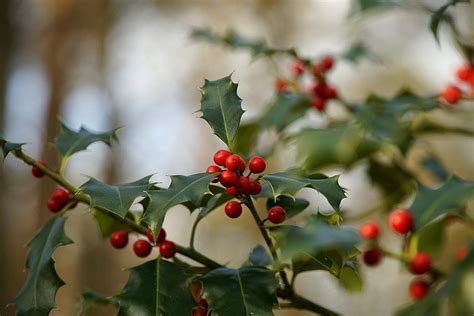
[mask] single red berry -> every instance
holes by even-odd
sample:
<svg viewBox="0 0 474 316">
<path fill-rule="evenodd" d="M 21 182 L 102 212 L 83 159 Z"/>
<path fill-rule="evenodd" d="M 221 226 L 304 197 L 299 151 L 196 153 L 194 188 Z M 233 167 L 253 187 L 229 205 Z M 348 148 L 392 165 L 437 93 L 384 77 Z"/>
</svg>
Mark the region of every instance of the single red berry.
<svg viewBox="0 0 474 316">
<path fill-rule="evenodd" d="M 54 200 L 60 205 L 61 205 L 61 208 L 65 206 L 69 202 L 71 198 L 71 194 L 65 190 L 61 188 L 56 188 L 52 193 L 50 198 Z"/>
<path fill-rule="evenodd" d="M 389 225 L 390 227 L 395 233 L 404 234 L 408 233 L 413 227 L 413 218 L 411 214 L 408 210 L 401 209 L 397 209 L 392 212 L 389 216 Z"/>
<path fill-rule="evenodd" d="M 241 176 L 239 178 L 239 186 L 238 186 L 242 193 L 243 192 L 245 194 L 250 194 L 251 189 L 252 187 L 252 183 L 249 177 Z"/>
<path fill-rule="evenodd" d="M 337 97 L 337 92 L 335 88 L 331 86 L 327 86 L 324 91 L 323 94 L 324 98 L 328 99 L 332 99 Z"/>
<path fill-rule="evenodd" d="M 202 298 L 201 298 L 199 302 L 198 303 L 200 306 L 207 309 L 208 308 L 208 304 L 207 300 L 206 300 Z"/>
<path fill-rule="evenodd" d="M 266 168 L 266 164 L 265 160 L 261 157 L 257 156 L 253 157 L 252 157 L 249 162 L 249 170 L 253 173 L 258 174 L 263 172 Z"/>
<path fill-rule="evenodd" d="M 375 266 L 379 264 L 382 258 L 382 253 L 379 249 L 375 248 L 374 249 L 370 249 L 364 252 L 363 255 L 363 259 L 364 263 L 368 266 Z"/>
<path fill-rule="evenodd" d="M 460 248 L 459 248 L 456 253 L 456 258 L 457 262 L 460 262 L 464 260 L 464 259 L 467 255 L 469 251 L 469 249 L 465 246 Z"/>
<path fill-rule="evenodd" d="M 161 245 L 159 249 L 160 253 L 161 256 L 165 258 L 170 258 L 174 257 L 177 251 L 175 243 L 174 243 L 170 241 L 164 241 Z"/>
<path fill-rule="evenodd" d="M 62 205 L 58 203 L 55 199 L 49 198 L 47 202 L 47 206 L 50 211 L 54 213 L 57 213 L 61 211 L 63 207 Z"/>
<path fill-rule="evenodd" d="M 113 232 L 110 237 L 110 241 L 113 247 L 119 249 L 123 248 L 127 245 L 128 241 L 128 233 L 122 230 L 118 230 L 118 231 Z"/>
<path fill-rule="evenodd" d="M 257 182 L 252 182 L 252 185 L 250 190 L 250 194 L 253 195 L 258 195 L 262 190 L 262 189 L 261 185 Z"/>
<path fill-rule="evenodd" d="M 450 85 L 442 92 L 441 97 L 443 100 L 452 105 L 458 103 L 461 98 L 462 93 L 460 89 L 456 86 L 452 85 Z"/>
<path fill-rule="evenodd" d="M 361 226 L 360 231 L 360 235 L 362 239 L 369 240 L 374 240 L 379 237 L 380 232 L 378 224 L 375 223 L 370 221 Z"/>
<path fill-rule="evenodd" d="M 43 171 L 42 171 L 38 168 L 34 166 L 32 168 L 32 172 L 33 176 L 37 178 L 41 178 L 45 175 Z M 45 167 L 46 167 L 46 163 L 42 160 L 38 160 L 37 163 Z"/>
<path fill-rule="evenodd" d="M 305 69 L 305 65 L 302 61 L 298 60 L 295 60 L 293 63 L 292 67 L 292 71 L 296 76 L 300 76 L 304 73 Z"/>
<path fill-rule="evenodd" d="M 275 206 L 271 208 L 270 209 L 267 216 L 269 221 L 275 224 L 279 224 L 283 222 L 286 218 L 286 211 L 280 206 Z"/>
<path fill-rule="evenodd" d="M 326 89 L 326 86 L 324 82 L 317 82 L 317 83 L 313 85 L 311 89 L 312 93 L 318 96 L 323 96 Z"/>
<path fill-rule="evenodd" d="M 143 258 L 148 256 L 151 252 L 152 248 L 151 244 L 147 241 L 142 239 L 136 240 L 133 246 L 134 253 L 139 257 Z"/>
<path fill-rule="evenodd" d="M 225 160 L 228 159 L 226 158 L 232 154 L 229 151 L 225 150 L 219 150 L 214 154 L 213 159 L 216 164 L 220 166 L 224 166 L 225 164 Z"/>
<path fill-rule="evenodd" d="M 199 307 L 194 307 L 192 310 L 192 316 L 207 316 L 208 312 L 209 311 L 205 308 L 198 306 Z"/>
<path fill-rule="evenodd" d="M 410 284 L 409 288 L 410 296 L 415 300 L 419 300 L 423 298 L 427 293 L 429 288 L 429 284 L 425 281 L 420 279 L 414 279 Z"/>
<path fill-rule="evenodd" d="M 236 184 L 237 184 L 239 179 L 235 173 L 229 170 L 225 170 L 220 174 L 219 179 L 220 183 L 225 187 L 230 187 Z"/>
<path fill-rule="evenodd" d="M 206 169 L 207 174 L 208 173 L 216 173 L 221 171 L 220 167 L 219 167 L 215 165 L 212 165 L 210 166 Z"/>
<path fill-rule="evenodd" d="M 411 259 L 410 264 L 410 270 L 413 274 L 417 274 L 417 275 L 425 273 L 431 271 L 432 267 L 431 259 L 430 258 L 426 253 L 420 252 L 419 252 Z"/>
<path fill-rule="evenodd" d="M 234 218 L 238 218 L 242 213 L 242 208 L 241 204 L 235 201 L 229 201 L 225 206 L 225 212 L 227 216 L 234 219 Z"/>
<path fill-rule="evenodd" d="M 318 110 L 319 111 L 323 111 L 325 108 L 326 104 L 324 99 L 319 97 L 317 97 L 313 99 L 311 103 L 312 107 Z"/>
<path fill-rule="evenodd" d="M 285 80 L 278 78 L 275 81 L 274 85 L 276 90 L 279 92 L 283 92 L 288 88 L 288 84 Z"/>
<path fill-rule="evenodd" d="M 461 66 L 456 72 L 456 77 L 460 80 L 466 82 L 468 81 L 471 75 L 474 71 L 474 69 L 469 65 L 468 64 Z"/>
<path fill-rule="evenodd" d="M 321 70 L 321 71 L 325 72 L 331 69 L 333 69 L 332 68 L 334 64 L 334 58 L 333 58 L 329 56 L 327 57 L 325 57 L 320 63 L 319 67 Z"/>
<path fill-rule="evenodd" d="M 226 190 L 228 194 L 232 196 L 236 196 L 239 195 L 239 191 L 237 187 L 235 186 L 230 186 L 232 187 L 227 187 Z"/>
<path fill-rule="evenodd" d="M 233 154 L 229 156 L 228 156 L 225 162 L 225 165 L 228 170 L 233 171 L 238 171 L 242 173 L 245 169 L 245 163 L 242 158 L 239 155 Z"/>
<path fill-rule="evenodd" d="M 158 234 L 158 236 L 156 240 L 156 244 L 159 245 L 166 239 L 166 231 L 162 228 L 161 228 Z M 149 243 L 155 244 L 155 241 L 151 230 L 148 230 L 146 234 L 148 239 L 151 242 Z"/>
</svg>

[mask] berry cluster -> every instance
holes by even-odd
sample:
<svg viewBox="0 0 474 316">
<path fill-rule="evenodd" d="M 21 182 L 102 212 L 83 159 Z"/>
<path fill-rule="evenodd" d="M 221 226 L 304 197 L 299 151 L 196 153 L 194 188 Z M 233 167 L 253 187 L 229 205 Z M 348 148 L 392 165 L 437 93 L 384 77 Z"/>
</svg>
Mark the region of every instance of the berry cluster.
<svg viewBox="0 0 474 316">
<path fill-rule="evenodd" d="M 161 256 L 165 258 L 170 258 L 174 257 L 177 251 L 176 246 L 173 242 L 166 240 L 166 231 L 163 229 L 161 229 L 155 241 L 151 230 L 148 230 L 146 234 L 148 241 L 143 239 L 139 239 L 134 243 L 133 248 L 134 253 L 139 257 L 143 258 L 148 256 L 151 253 L 153 245 L 159 246 L 159 251 Z M 121 230 L 119 230 L 112 233 L 110 237 L 110 241 L 113 247 L 117 249 L 121 249 L 125 247 L 128 243 L 128 232 Z"/>
<path fill-rule="evenodd" d="M 464 92 L 470 87 L 471 93 L 474 97 L 474 65 L 470 64 L 466 64 L 458 69 L 456 72 L 456 76 L 459 81 L 460 85 L 458 84 L 452 84 L 445 88 L 441 95 L 441 100 L 445 102 L 450 105 L 454 105 L 458 103 L 462 97 Z"/>
<path fill-rule="evenodd" d="M 327 84 L 326 75 L 334 66 L 334 58 L 329 56 L 324 58 L 317 64 L 313 64 L 307 61 L 297 60 L 293 62 L 291 70 L 294 77 L 290 80 L 284 80 L 278 77 L 275 82 L 275 89 L 281 93 L 290 91 L 290 87 L 298 88 L 298 81 L 302 78 L 305 73 L 309 73 L 311 85 L 306 89 L 305 89 L 311 98 L 311 103 L 312 107 L 319 111 L 325 110 L 327 101 L 337 97 L 337 92 L 335 88 Z"/>
<path fill-rule="evenodd" d="M 56 188 L 52 193 L 47 202 L 47 206 L 50 211 L 54 213 L 57 213 L 64 209 L 73 199 L 73 194 L 61 188 Z M 77 200 L 76 202 L 71 205 L 70 205 L 69 209 L 71 209 L 77 206 Z"/>
</svg>

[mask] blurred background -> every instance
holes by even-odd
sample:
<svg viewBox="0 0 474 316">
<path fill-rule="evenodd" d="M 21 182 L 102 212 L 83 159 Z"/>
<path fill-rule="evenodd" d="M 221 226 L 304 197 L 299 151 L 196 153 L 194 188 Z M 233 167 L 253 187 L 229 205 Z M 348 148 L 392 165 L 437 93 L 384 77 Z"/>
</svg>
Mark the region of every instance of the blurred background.
<svg viewBox="0 0 474 316">
<path fill-rule="evenodd" d="M 211 162 L 212 154 L 224 145 L 212 134 L 205 121 L 196 118 L 203 78 L 216 79 L 233 72 L 233 80 L 239 82 L 239 92 L 246 110 L 244 121 L 256 116 L 274 96 L 273 81 L 278 74 L 287 72 L 289 60 L 278 60 L 279 68 L 265 59 L 253 60 L 246 51 L 233 51 L 192 40 L 189 35 L 194 27 L 208 27 L 217 32 L 233 29 L 245 36 L 264 39 L 271 45 L 283 48 L 294 47 L 306 58 L 345 51 L 355 40 L 361 40 L 384 61 L 380 63 L 362 59 L 356 63 L 340 62 L 329 78 L 345 100 L 362 101 L 370 92 L 389 97 L 406 85 L 422 95 L 436 94 L 453 79 L 454 70 L 463 62 L 446 29 L 441 29 L 439 46 L 428 30 L 429 17 L 416 11 L 393 10 L 386 14 L 349 19 L 354 4 L 349 0 L 242 0 L 236 1 L 192 0 L 0 0 L 0 131 L 10 140 L 30 143 L 25 148 L 28 153 L 53 165 L 57 155 L 48 145 L 58 130 L 58 116 L 74 129 L 83 125 L 94 131 L 103 131 L 122 126 L 119 133 L 120 143 L 111 150 L 102 144 L 95 144 L 70 160 L 66 174 L 73 183 L 79 185 L 91 176 L 110 183 L 128 182 L 156 172 L 155 180 L 168 184 L 167 175 L 201 173 Z M 24 278 L 25 245 L 50 216 L 45 203 L 55 184 L 31 178 L 29 167 L 10 157 L 0 167 L 0 315 L 13 315 L 14 309 L 6 306 L 22 286 Z M 109 295 L 117 294 L 128 277 L 124 269 L 140 263 L 130 249 L 118 252 L 102 239 L 87 209 L 79 208 L 70 215 L 66 228 L 74 244 L 55 251 L 57 271 L 66 284 L 57 294 L 58 309 L 53 310 L 52 315 L 77 315 L 81 291 L 92 290 Z M 378 267 L 365 272 L 365 290 L 359 294 L 348 294 L 325 272 L 311 272 L 298 279 L 297 288 L 304 296 L 347 315 L 389 315 L 408 300 L 406 288 L 411 277 L 394 261 L 386 260 Z M 248 216 L 231 223 L 221 212 L 215 212 L 200 225 L 197 237 L 197 249 L 218 260 L 237 267 L 261 238 Z M 434 145 L 444 164 L 464 179 L 474 181 L 474 142 L 460 135 L 425 139 Z M 348 188 L 349 198 L 342 203 L 348 214 L 357 214 L 376 204 L 380 194 L 367 180 L 362 165 L 349 170 L 330 170 L 329 173 L 342 172 L 341 184 Z M 171 240 L 186 244 L 194 217 L 185 208 L 175 207 L 166 218 L 165 227 Z M 459 238 L 473 239 L 472 233 L 454 225 L 450 228 L 448 242 L 456 243 Z M 284 151 L 272 161 L 271 169 L 284 169 L 291 166 L 287 159 L 292 154 Z M 453 120 L 470 125 L 474 120 L 474 113 L 471 107 Z M 114 308 L 90 310 L 90 315 L 115 315 Z M 384 242 L 396 249 L 400 240 L 387 234 Z M 282 311 L 277 315 L 311 315 L 304 312 Z M 307 119 L 317 124 L 323 119 L 313 112 Z M 459 20 L 469 21 L 469 14 L 459 9 Z M 424 1 L 437 7 L 444 1 Z"/>
</svg>

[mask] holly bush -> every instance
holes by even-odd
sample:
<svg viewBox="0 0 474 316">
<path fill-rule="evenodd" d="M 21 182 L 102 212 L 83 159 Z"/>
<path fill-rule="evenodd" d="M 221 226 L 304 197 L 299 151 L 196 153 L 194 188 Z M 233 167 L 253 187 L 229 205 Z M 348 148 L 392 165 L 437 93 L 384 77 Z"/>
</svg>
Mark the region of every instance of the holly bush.
<svg viewBox="0 0 474 316">
<path fill-rule="evenodd" d="M 131 183 L 109 184 L 91 177 L 79 187 L 73 186 L 63 174 L 70 157 L 98 141 L 112 146 L 117 137 L 117 130 L 98 133 L 84 128 L 76 131 L 61 122 L 59 134 L 53 143 L 60 159 L 60 166 L 53 166 L 29 156 L 24 149 L 24 143 L 15 143 L 0 137 L 3 156 L 11 154 L 32 167 L 32 174 L 38 178 L 47 177 L 59 185 L 47 202 L 47 207 L 54 215 L 29 243 L 26 265 L 28 275 L 25 284 L 13 301 L 18 315 L 47 315 L 55 306 L 55 294 L 64 283 L 56 272 L 53 256 L 56 249 L 74 243 L 65 233 L 65 222 L 78 203 L 87 205 L 103 236 L 117 249 L 125 248 L 131 235 L 138 236 L 132 247 L 138 257 L 149 257 L 153 247 L 159 248 L 159 256 L 129 270 L 129 278 L 121 292 L 109 298 L 94 292 L 83 293 L 82 313 L 93 304 L 114 304 L 122 315 L 272 315 L 275 309 L 295 308 L 325 315 L 336 315 L 337 311 L 326 308 L 324 302 L 312 302 L 295 292 L 295 278 L 302 272 L 322 270 L 334 277 L 334 283 L 352 292 L 362 291 L 363 284 L 359 262 L 373 267 L 383 260 L 399 260 L 402 266 L 416 276 L 408 287 L 413 302 L 397 310 L 397 315 L 472 315 L 474 308 L 470 281 L 474 267 L 473 244 L 458 245 L 455 263 L 447 270 L 441 268 L 437 259 L 443 244 L 445 227 L 454 221 L 464 222 L 471 229 L 474 222 L 465 206 L 474 194 L 474 183 L 453 175 L 420 138 L 427 134 L 450 133 L 474 136 L 474 131 L 446 125 L 432 117 L 433 112 L 449 113 L 473 104 L 474 86 L 473 46 L 464 41 L 447 12 L 448 7 L 466 1 L 452 0 L 432 12 L 431 29 L 436 37 L 439 23 L 446 21 L 466 57 L 466 62 L 456 72 L 457 81 L 438 95 L 420 96 L 407 89 L 389 98 L 370 96 L 361 104 L 342 99 L 327 77 L 340 59 L 378 58 L 359 42 L 342 55 L 304 58 L 293 49 L 273 49 L 262 41 L 246 39 L 233 32 L 221 34 L 202 29 L 193 31 L 193 37 L 233 48 L 248 49 L 255 57 L 270 58 L 277 54 L 292 59 L 291 76 L 276 78 L 274 99 L 260 116 L 242 123 L 243 111 L 237 85 L 229 75 L 216 80 L 206 80 L 201 88 L 200 115 L 226 147 L 208 158 L 214 162 L 201 173 L 190 175 L 172 175 L 170 187 L 160 187 L 149 175 Z M 222 210 L 229 216 L 228 226 L 244 212 L 250 212 L 266 245 L 257 245 L 238 269 L 231 268 L 199 252 L 193 244 L 199 223 L 213 212 Z M 357 231 L 345 225 L 349 214 L 340 206 L 347 192 L 339 183 L 339 176 L 326 176 L 321 170 L 329 166 L 347 169 L 359 163 L 365 163 L 367 176 L 384 192 L 383 205 L 364 214 L 386 213 L 390 229 L 404 240 L 398 252 L 388 251 L 379 240 L 382 228 L 369 219 Z M 192 213 L 197 213 L 188 245 L 180 245 L 168 239 L 162 225 L 167 214 L 177 205 L 183 205 Z M 267 159 L 282 146 L 296 152 L 297 162 L 278 172 L 266 172 Z M 416 165 L 433 176 L 437 185 L 425 186 L 407 162 L 411 152 L 421 148 L 424 153 Z M 328 121 L 324 128 L 309 126 L 295 129 L 293 124 L 312 111 L 320 113 Z M 304 188 L 324 197 L 333 210 L 321 212 L 298 194 Z M 359 1 L 362 10 L 393 7 L 397 1 Z M 270 146 L 259 146 L 259 141 L 268 131 L 278 135 Z M 344 114 L 337 118 L 330 116 L 327 111 L 329 102 Z"/>
</svg>

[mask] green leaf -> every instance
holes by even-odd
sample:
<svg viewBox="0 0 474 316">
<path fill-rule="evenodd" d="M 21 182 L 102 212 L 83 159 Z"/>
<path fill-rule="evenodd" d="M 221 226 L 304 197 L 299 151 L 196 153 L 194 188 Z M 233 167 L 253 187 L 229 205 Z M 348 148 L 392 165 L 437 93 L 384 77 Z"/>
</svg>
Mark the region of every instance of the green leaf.
<svg viewBox="0 0 474 316">
<path fill-rule="evenodd" d="M 26 281 L 22 288 L 12 302 L 16 307 L 17 315 L 48 315 L 50 311 L 55 307 L 55 298 L 57 290 L 64 284 L 63 280 L 59 277 L 55 270 L 54 264 L 53 253 L 57 247 L 73 243 L 65 234 L 64 229 L 65 217 L 53 217 L 28 244 L 28 252 L 26 262 L 26 266 L 28 273 Z"/>
<path fill-rule="evenodd" d="M 409 239 L 410 245 L 409 249 L 413 249 L 413 247 L 419 252 L 423 252 L 427 253 L 432 257 L 437 256 L 442 248 L 444 243 L 444 235 L 446 224 L 443 220 L 426 225 L 419 230 L 412 234 Z"/>
<path fill-rule="evenodd" d="M 410 208 L 409 208 L 415 219 L 416 229 L 419 229 L 426 225 L 438 217 L 447 213 L 448 212 L 452 212 L 460 214 L 464 212 L 467 202 L 474 194 L 474 184 L 463 181 L 455 177 L 452 177 L 442 185 L 435 189 L 427 188 L 429 187 L 419 186 L 413 203 Z"/>
<path fill-rule="evenodd" d="M 375 10 L 386 9 L 392 8 L 400 4 L 398 0 L 357 0 L 357 2 L 359 6 L 359 11 L 365 13 L 369 11 Z"/>
<path fill-rule="evenodd" d="M 260 128 L 259 124 L 255 122 L 241 124 L 238 130 L 238 132 L 234 141 L 234 146 L 233 148 L 234 152 L 240 154 L 242 158 L 249 158 L 254 149 L 257 144 L 259 136 Z"/>
<path fill-rule="evenodd" d="M 102 212 L 96 211 L 94 210 L 93 214 L 97 225 L 101 234 L 101 238 L 107 238 L 114 232 L 118 230 L 130 231 L 130 227 L 122 222 L 112 217 L 107 215 Z M 133 220 L 133 215 L 127 213 L 126 217 L 127 217 Z"/>
<path fill-rule="evenodd" d="M 438 31 L 439 27 L 441 21 L 446 20 L 452 23 L 452 17 L 448 16 L 445 15 L 450 6 L 454 6 L 458 3 L 464 2 L 466 3 L 470 0 L 450 0 L 445 4 L 437 9 L 433 14 L 431 17 L 430 22 L 430 29 L 437 42 L 439 43 Z"/>
<path fill-rule="evenodd" d="M 177 175 L 171 176 L 171 183 L 168 189 L 164 189 L 156 191 L 148 191 L 149 202 L 146 208 L 143 220 L 156 236 L 162 225 L 167 211 L 174 206 L 187 202 L 190 202 L 196 205 L 199 205 L 202 197 L 210 192 L 209 184 L 215 177 L 215 175 L 206 173 L 193 174 L 195 175 L 185 176 Z"/>
<path fill-rule="evenodd" d="M 15 150 L 21 150 L 23 145 L 26 143 L 11 143 L 4 139 L 2 135 L 0 133 L 0 146 L 2 149 L 3 158 L 5 159 L 9 153 Z"/>
<path fill-rule="evenodd" d="M 262 316 L 273 315 L 272 310 L 273 306 L 277 303 L 276 293 L 277 281 L 274 274 L 269 270 L 263 267 L 253 266 L 245 266 L 236 270 L 228 268 L 219 268 L 212 271 L 204 276 L 200 279 L 203 285 L 203 297 L 208 301 L 210 310 L 221 316 L 242 315 L 250 316 L 257 315 Z"/>
<path fill-rule="evenodd" d="M 119 304 L 119 316 L 144 316 L 167 315 L 171 316 L 178 315 L 191 315 L 192 308 L 196 305 L 193 299 L 189 286 L 192 280 L 192 276 L 187 273 L 183 264 L 172 263 L 158 257 L 158 258 L 131 269 L 128 281 L 122 291 L 116 298 Z"/>
<path fill-rule="evenodd" d="M 259 124 L 264 128 L 275 127 L 279 131 L 281 131 L 298 119 L 302 118 L 310 107 L 310 100 L 307 96 L 300 94 L 283 93 L 278 95 L 274 103 L 262 117 Z"/>
<path fill-rule="evenodd" d="M 257 245 L 252 251 L 249 256 L 249 260 L 248 258 L 249 263 L 255 266 L 267 266 L 273 263 L 273 259 L 265 247 L 261 245 Z"/>
<path fill-rule="evenodd" d="M 280 196 L 276 198 L 278 199 L 271 198 L 267 200 L 267 210 L 274 206 L 280 206 L 284 208 L 287 214 L 287 218 L 291 218 L 299 214 L 303 211 L 309 206 L 309 202 L 307 200 L 299 198 L 294 199 L 286 196 Z"/>
<path fill-rule="evenodd" d="M 112 304 L 113 305 L 118 306 L 118 302 L 114 298 L 108 297 L 106 297 L 98 293 L 91 291 L 82 294 L 81 299 L 80 306 L 80 310 L 79 314 L 81 315 L 85 315 L 86 313 L 92 306 L 97 305 L 108 305 Z"/>
<path fill-rule="evenodd" d="M 338 228 L 329 225 L 319 220 L 310 219 L 305 227 L 293 226 L 284 226 L 274 232 L 277 247 L 281 249 L 281 254 L 283 258 L 291 258 L 303 254 L 311 254 L 316 255 L 324 251 L 334 250 L 345 251 L 353 249 L 359 243 L 360 239 L 358 233 L 353 230 L 346 228 Z"/>
<path fill-rule="evenodd" d="M 353 258 L 345 262 L 344 266 L 341 269 L 339 275 L 339 281 L 340 285 L 350 292 L 355 293 L 362 291 L 363 285 L 363 280 L 360 274 L 357 258 Z"/>
<path fill-rule="evenodd" d="M 422 160 L 422 166 L 426 169 L 439 181 L 444 181 L 448 180 L 449 176 L 448 172 L 439 159 L 434 156 L 430 156 Z"/>
<path fill-rule="evenodd" d="M 215 134 L 217 136 L 232 149 L 234 139 L 237 134 L 241 118 L 244 112 L 241 106 L 242 101 L 237 94 L 237 89 L 238 85 L 231 80 L 231 75 L 214 81 L 205 80 L 205 84 L 201 89 L 201 106 L 200 111 L 202 114 L 202 118 L 208 122 Z"/>
<path fill-rule="evenodd" d="M 367 48 L 364 44 L 360 42 L 356 42 L 345 52 L 340 56 L 344 59 L 349 61 L 353 63 L 364 57 L 366 57 L 375 61 L 379 61 L 381 59 L 375 55 L 369 50 Z"/>
<path fill-rule="evenodd" d="M 95 179 L 91 178 L 80 187 L 81 191 L 90 196 L 91 200 L 90 206 L 93 208 L 98 207 L 103 208 L 124 218 L 125 216 L 135 200 L 140 197 L 144 197 L 147 190 L 153 186 L 150 182 L 152 176 L 148 176 L 134 182 L 118 185 L 112 185 L 106 184 Z"/>
<path fill-rule="evenodd" d="M 315 179 L 307 178 L 300 176 L 295 170 L 272 174 L 268 174 L 262 177 L 269 185 L 273 193 L 274 200 L 280 196 L 285 195 L 293 198 L 298 191 L 305 187 L 313 188 L 325 196 L 333 208 L 338 211 L 340 210 L 340 204 L 343 198 L 345 198 L 345 193 L 343 188 L 338 185 L 338 176 Z"/>
<path fill-rule="evenodd" d="M 225 203 L 233 199 L 233 197 L 226 193 L 220 193 L 211 197 L 205 206 L 201 208 L 198 215 L 197 220 L 200 220 L 211 213 L 214 210 Z"/>
<path fill-rule="evenodd" d="M 117 140 L 116 133 L 117 129 L 110 131 L 102 133 L 95 133 L 90 131 L 83 127 L 81 127 L 79 131 L 75 131 L 71 129 L 63 123 L 61 123 L 60 129 L 59 133 L 54 142 L 53 145 L 58 151 L 61 155 L 63 160 L 80 151 L 86 150 L 89 145 L 96 142 L 103 142 L 110 146 L 113 140 Z"/>
</svg>

